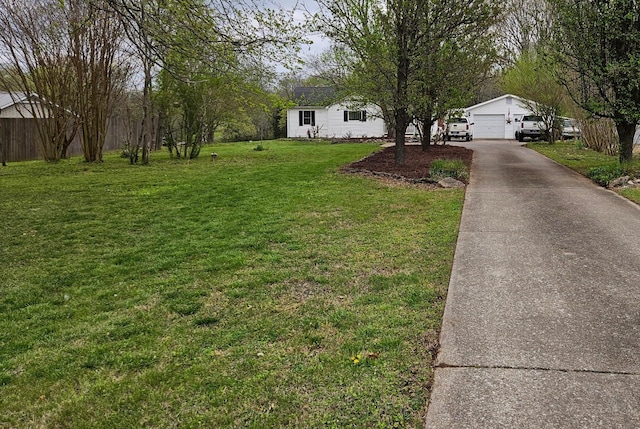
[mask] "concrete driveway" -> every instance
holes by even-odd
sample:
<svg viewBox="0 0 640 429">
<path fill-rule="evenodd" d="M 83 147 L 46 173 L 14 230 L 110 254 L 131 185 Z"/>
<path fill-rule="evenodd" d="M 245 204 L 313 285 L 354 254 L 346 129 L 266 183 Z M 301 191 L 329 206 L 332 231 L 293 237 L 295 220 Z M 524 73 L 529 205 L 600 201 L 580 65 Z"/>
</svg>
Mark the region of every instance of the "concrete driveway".
<svg viewBox="0 0 640 429">
<path fill-rule="evenodd" d="M 632 203 L 513 141 L 486 141 L 455 143 L 475 150 L 471 183 L 468 187 L 444 317 L 434 387 L 426 421 L 426 428 L 640 428 L 640 208 Z"/>
</svg>

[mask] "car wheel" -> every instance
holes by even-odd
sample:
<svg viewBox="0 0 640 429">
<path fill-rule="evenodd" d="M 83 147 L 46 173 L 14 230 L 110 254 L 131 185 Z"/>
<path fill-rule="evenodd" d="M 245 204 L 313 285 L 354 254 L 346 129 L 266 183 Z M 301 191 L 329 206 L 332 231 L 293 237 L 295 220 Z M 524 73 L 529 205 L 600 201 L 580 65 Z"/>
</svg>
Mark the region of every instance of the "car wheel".
<svg viewBox="0 0 640 429">
<path fill-rule="evenodd" d="M 524 141 L 524 137 L 520 132 L 518 135 L 518 140 L 519 142 L 523 142 Z"/>
<path fill-rule="evenodd" d="M 466 136 L 466 140 L 468 143 L 471 139 L 471 137 L 468 133 Z"/>
</svg>

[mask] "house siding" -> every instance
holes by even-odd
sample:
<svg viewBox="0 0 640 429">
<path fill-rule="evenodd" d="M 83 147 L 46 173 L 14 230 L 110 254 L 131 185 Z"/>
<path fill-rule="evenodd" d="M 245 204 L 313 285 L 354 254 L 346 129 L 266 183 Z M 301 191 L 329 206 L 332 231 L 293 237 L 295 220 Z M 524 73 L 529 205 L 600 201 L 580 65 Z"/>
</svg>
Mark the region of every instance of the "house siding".
<svg viewBox="0 0 640 429">
<path fill-rule="evenodd" d="M 22 118 L 33 118 L 35 117 L 32 112 L 32 108 L 27 104 L 14 104 L 5 108 L 0 111 L 0 118 L 11 118 L 15 119 Z"/>
<path fill-rule="evenodd" d="M 335 104 L 328 107 L 310 107 L 302 106 L 289 109 L 287 115 L 287 136 L 290 138 L 308 138 L 307 132 L 313 128 L 309 125 L 304 125 L 300 126 L 299 116 L 301 111 L 315 111 L 315 121 L 318 132 L 318 137 L 325 138 L 343 138 L 382 137 L 386 135 L 386 131 L 384 121 L 379 116 L 376 108 L 370 106 L 366 108 L 350 108 L 343 104 Z M 366 110 L 366 121 L 344 121 L 344 111 Z"/>
</svg>

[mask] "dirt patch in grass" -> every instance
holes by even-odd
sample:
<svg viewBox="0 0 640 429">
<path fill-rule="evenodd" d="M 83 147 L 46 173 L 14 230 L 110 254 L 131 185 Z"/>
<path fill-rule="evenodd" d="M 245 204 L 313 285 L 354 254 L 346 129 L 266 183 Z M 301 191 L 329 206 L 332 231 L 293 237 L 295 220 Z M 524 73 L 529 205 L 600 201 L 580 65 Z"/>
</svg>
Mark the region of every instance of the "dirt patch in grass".
<svg viewBox="0 0 640 429">
<path fill-rule="evenodd" d="M 470 171 L 473 154 L 473 151 L 464 147 L 445 145 L 431 146 L 430 151 L 423 151 L 421 146 L 411 145 L 405 147 L 406 161 L 405 165 L 397 165 L 395 161 L 395 147 L 389 147 L 384 149 L 358 161 L 350 164 L 344 167 L 342 171 L 349 172 L 368 172 L 398 179 L 410 179 L 417 180 L 429 178 L 429 170 L 432 162 L 437 159 L 461 159 Z"/>
</svg>

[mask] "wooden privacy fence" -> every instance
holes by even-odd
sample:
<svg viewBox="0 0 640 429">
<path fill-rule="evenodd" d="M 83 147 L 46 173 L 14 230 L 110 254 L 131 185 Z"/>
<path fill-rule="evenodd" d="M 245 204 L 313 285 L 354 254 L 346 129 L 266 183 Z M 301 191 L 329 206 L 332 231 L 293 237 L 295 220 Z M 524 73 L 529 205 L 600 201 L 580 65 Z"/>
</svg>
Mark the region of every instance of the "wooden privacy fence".
<svg viewBox="0 0 640 429">
<path fill-rule="evenodd" d="M 36 126 L 35 119 L 9 118 L 0 118 L 0 156 L 7 162 L 37 159 L 41 158 L 39 138 Z"/>
<path fill-rule="evenodd" d="M 8 162 L 42 159 L 40 142 L 35 121 L 47 119 L 7 118 L 0 118 L 0 160 L 4 159 Z M 130 138 L 134 143 L 140 125 L 126 118 L 115 118 L 110 120 L 105 143 L 103 151 L 116 150 L 122 149 Z M 67 150 L 68 156 L 82 155 L 82 150 L 79 133 Z"/>
</svg>

